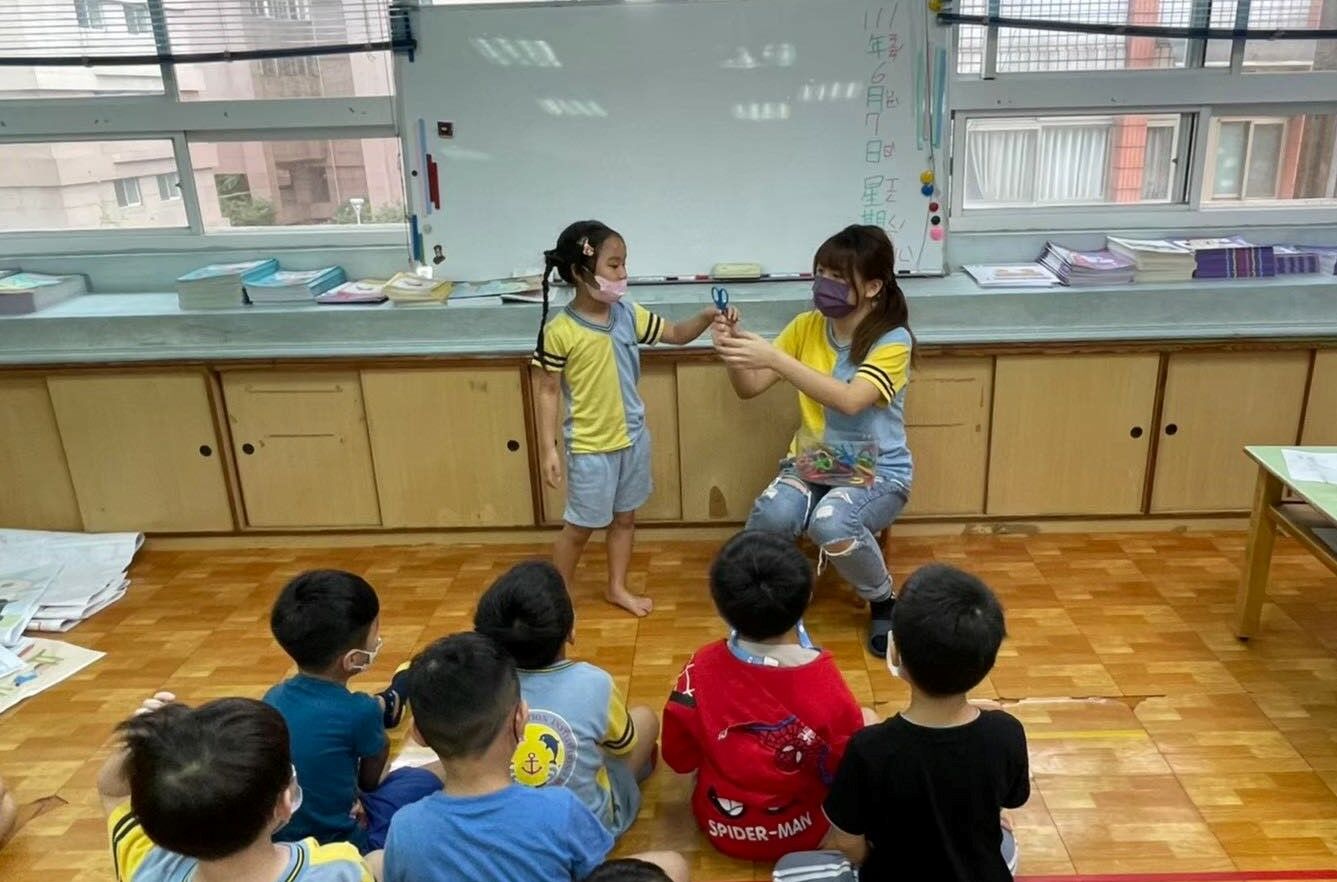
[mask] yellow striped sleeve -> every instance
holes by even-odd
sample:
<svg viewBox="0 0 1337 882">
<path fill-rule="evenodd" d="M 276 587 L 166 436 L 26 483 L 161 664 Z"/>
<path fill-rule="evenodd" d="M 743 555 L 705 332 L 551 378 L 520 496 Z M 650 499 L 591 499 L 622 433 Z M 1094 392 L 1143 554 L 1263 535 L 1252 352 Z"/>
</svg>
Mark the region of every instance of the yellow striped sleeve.
<svg viewBox="0 0 1337 882">
<path fill-rule="evenodd" d="M 611 753 L 619 756 L 628 754 L 636 745 L 637 737 L 635 727 L 624 698 L 613 684 L 610 689 L 608 713 L 608 724 L 602 746 Z"/>
<path fill-rule="evenodd" d="M 891 402 L 907 382 L 910 357 L 910 350 L 906 345 L 896 343 L 876 347 L 857 369 L 855 376 L 862 378 L 873 384 L 885 401 Z"/>
<path fill-rule="evenodd" d="M 660 342 L 665 326 L 664 319 L 656 314 L 651 312 L 638 304 L 633 304 L 635 319 L 635 329 L 638 343 L 645 345 L 654 345 Z"/>
<path fill-rule="evenodd" d="M 154 845 L 143 830 L 138 819 L 131 811 L 128 800 L 112 812 L 107 821 L 110 837 L 115 878 L 120 882 L 131 882 L 135 874 L 153 849 Z"/>
<path fill-rule="evenodd" d="M 312 875 L 319 879 L 324 878 L 327 874 L 332 879 L 342 880 L 355 878 L 360 882 L 374 882 L 374 877 L 355 846 L 349 843 L 318 844 L 314 839 L 305 840 L 309 852 Z M 321 873 L 322 869 L 333 870 L 337 868 L 342 871 L 336 874 Z"/>
<path fill-rule="evenodd" d="M 542 352 L 536 348 L 531 359 L 531 365 L 549 372 L 560 373 L 565 369 L 570 348 L 571 338 L 571 329 L 569 320 L 561 313 L 545 325 Z"/>
</svg>

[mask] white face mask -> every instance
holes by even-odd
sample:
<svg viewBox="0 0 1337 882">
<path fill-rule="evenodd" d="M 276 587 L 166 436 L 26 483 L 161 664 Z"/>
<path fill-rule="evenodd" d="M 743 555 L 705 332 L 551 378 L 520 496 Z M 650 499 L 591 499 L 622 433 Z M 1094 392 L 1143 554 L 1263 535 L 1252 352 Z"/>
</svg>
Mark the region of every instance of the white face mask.
<svg viewBox="0 0 1337 882">
<path fill-rule="evenodd" d="M 292 767 L 292 779 L 290 787 L 292 791 L 292 814 L 295 815 L 300 809 L 302 805 L 304 796 L 303 791 L 297 779 L 297 771 L 294 764 Z"/>
<path fill-rule="evenodd" d="M 348 654 L 350 656 L 357 654 L 365 655 L 367 658 L 366 662 L 360 665 L 356 664 L 350 662 L 349 666 L 352 671 L 359 672 L 364 672 L 370 668 L 374 662 L 383 644 L 383 639 L 378 636 L 377 642 L 374 648 L 370 650 L 362 649 L 351 650 Z"/>
<path fill-rule="evenodd" d="M 899 665 L 895 664 L 893 660 L 895 656 L 895 646 L 892 634 L 888 631 L 887 638 L 887 649 L 885 659 L 887 668 L 894 677 L 901 678 L 901 669 Z"/>
</svg>

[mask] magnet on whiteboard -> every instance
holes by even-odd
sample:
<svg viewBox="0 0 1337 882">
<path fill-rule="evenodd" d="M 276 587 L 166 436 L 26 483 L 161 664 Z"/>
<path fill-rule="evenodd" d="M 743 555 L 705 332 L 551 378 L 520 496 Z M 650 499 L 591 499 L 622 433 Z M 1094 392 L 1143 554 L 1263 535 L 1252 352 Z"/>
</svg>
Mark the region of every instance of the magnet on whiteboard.
<svg viewBox="0 0 1337 882">
<path fill-rule="evenodd" d="M 935 173 L 931 170 L 924 170 L 919 177 L 922 184 L 929 184 L 933 183 L 935 179 Z"/>
<path fill-rule="evenodd" d="M 934 241 L 939 241 L 943 240 L 945 233 L 944 228 L 940 226 L 934 226 L 928 231 L 930 239 Z"/>
<path fill-rule="evenodd" d="M 931 183 L 927 183 L 921 188 L 921 192 L 923 196 L 930 197 L 934 194 L 934 187 Z"/>
</svg>

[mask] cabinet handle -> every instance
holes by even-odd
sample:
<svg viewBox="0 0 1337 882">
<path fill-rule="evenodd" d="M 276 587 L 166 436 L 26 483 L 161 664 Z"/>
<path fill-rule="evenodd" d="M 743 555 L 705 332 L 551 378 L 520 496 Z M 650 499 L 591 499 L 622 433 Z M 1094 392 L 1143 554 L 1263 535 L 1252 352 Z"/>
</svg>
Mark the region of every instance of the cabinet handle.
<svg viewBox="0 0 1337 882">
<path fill-rule="evenodd" d="M 516 440 L 512 439 L 507 441 L 507 449 L 511 452 L 517 452 L 520 448 L 520 443 Z"/>
<path fill-rule="evenodd" d="M 210 457 L 212 454 L 212 448 L 208 445 L 201 445 L 199 448 L 199 452 L 201 456 L 206 457 Z"/>
<path fill-rule="evenodd" d="M 1130 437 L 1134 439 L 1139 439 L 1144 433 L 1144 429 L 1140 426 L 1134 426 L 1130 431 Z"/>
<path fill-rule="evenodd" d="M 1178 431 L 1179 427 L 1174 423 L 1170 423 L 1165 426 L 1165 435 L 1171 436 L 1175 435 Z"/>
<path fill-rule="evenodd" d="M 250 443 L 244 443 L 242 446 L 242 452 L 247 455 L 252 455 L 255 451 L 254 446 Z"/>
</svg>

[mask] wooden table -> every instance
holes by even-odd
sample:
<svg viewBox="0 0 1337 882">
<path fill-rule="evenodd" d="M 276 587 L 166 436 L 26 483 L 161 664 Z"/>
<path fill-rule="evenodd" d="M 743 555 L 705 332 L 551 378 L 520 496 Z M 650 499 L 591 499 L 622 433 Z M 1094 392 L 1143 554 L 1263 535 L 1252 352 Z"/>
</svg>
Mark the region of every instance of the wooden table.
<svg viewBox="0 0 1337 882">
<path fill-rule="evenodd" d="M 1236 602 L 1236 635 L 1243 640 L 1257 634 L 1276 532 L 1280 528 L 1299 542 L 1337 574 L 1337 553 L 1313 532 L 1315 527 L 1337 527 L 1337 485 L 1295 480 L 1290 478 L 1280 446 L 1249 446 L 1244 451 L 1259 467 L 1246 552 L 1246 564 Z M 1295 449 L 1326 453 L 1337 453 L 1337 447 L 1307 447 Z M 1287 491 L 1298 497 L 1300 501 L 1282 501 Z"/>
</svg>

